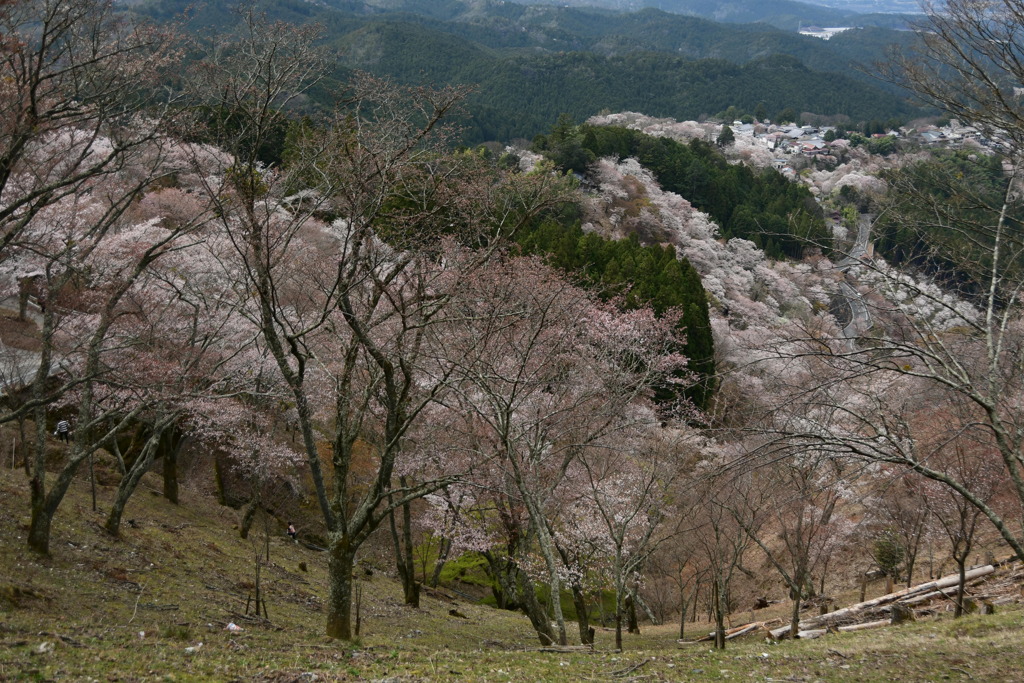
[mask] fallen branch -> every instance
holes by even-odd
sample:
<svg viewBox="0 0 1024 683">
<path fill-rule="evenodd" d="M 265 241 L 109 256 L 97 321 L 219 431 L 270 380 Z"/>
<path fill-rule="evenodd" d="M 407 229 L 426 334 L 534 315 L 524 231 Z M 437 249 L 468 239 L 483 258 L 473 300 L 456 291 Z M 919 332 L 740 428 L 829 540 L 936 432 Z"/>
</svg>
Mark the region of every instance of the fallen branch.
<svg viewBox="0 0 1024 683">
<path fill-rule="evenodd" d="M 647 664 L 651 660 L 648 658 L 632 666 L 612 672 L 611 675 L 617 678 L 625 677 Z"/>
<path fill-rule="evenodd" d="M 137 614 L 140 599 L 145 587 L 145 584 L 142 584 L 138 593 L 133 612 L 132 616 L 129 620 L 126 625 L 130 625 L 134 619 Z"/>
<path fill-rule="evenodd" d="M 558 653 L 581 652 L 592 652 L 594 651 L 592 647 L 588 645 L 581 645 L 577 646 L 543 646 L 541 647 L 524 650 L 530 652 L 553 652 Z"/>
</svg>

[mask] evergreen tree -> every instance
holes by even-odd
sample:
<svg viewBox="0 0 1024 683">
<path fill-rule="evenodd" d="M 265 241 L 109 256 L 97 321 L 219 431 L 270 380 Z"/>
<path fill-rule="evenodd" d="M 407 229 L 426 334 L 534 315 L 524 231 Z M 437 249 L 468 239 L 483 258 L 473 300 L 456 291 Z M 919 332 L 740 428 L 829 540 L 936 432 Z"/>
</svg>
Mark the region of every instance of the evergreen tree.
<svg viewBox="0 0 1024 683">
<path fill-rule="evenodd" d="M 720 147 L 726 147 L 735 143 L 735 135 L 730 126 L 724 125 L 716 140 L 717 145 Z"/>
</svg>

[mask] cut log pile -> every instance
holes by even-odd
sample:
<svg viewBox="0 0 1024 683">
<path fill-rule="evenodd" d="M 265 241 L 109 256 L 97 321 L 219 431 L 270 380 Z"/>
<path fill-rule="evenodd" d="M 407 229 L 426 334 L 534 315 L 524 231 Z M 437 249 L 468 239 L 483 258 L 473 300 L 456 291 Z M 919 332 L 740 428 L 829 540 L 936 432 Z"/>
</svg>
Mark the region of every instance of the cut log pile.
<svg viewBox="0 0 1024 683">
<path fill-rule="evenodd" d="M 726 630 L 725 640 L 731 640 L 738 637 L 759 633 L 767 637 L 770 632 L 770 627 L 781 623 L 782 619 L 776 618 L 770 620 L 753 622 L 732 628 Z M 705 642 L 714 640 L 714 633 L 713 633 L 691 642 Z"/>
<path fill-rule="evenodd" d="M 876 628 L 899 622 L 900 613 L 909 615 L 934 613 L 955 601 L 959 577 L 957 573 L 849 606 L 826 614 L 809 617 L 800 621 L 797 638 L 817 638 L 831 631 L 845 632 Z M 973 568 L 965 574 L 965 595 L 978 604 L 985 604 L 990 611 L 993 606 L 1019 601 L 1021 595 L 1021 587 L 1024 582 L 1024 567 L 1011 559 L 1002 562 Z M 726 640 L 755 633 L 778 640 L 790 637 L 790 624 L 782 625 L 781 618 L 745 624 L 726 630 Z M 714 640 L 713 634 L 692 642 Z M 997 568 L 1004 570 L 997 575 Z"/>
</svg>

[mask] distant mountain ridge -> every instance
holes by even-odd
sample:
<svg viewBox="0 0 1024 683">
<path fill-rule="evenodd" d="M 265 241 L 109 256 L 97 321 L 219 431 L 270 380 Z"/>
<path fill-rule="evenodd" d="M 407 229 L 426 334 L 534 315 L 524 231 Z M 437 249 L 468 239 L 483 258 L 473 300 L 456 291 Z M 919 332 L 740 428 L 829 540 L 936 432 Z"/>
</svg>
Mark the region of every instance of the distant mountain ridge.
<svg viewBox="0 0 1024 683">
<path fill-rule="evenodd" d="M 912 0 L 862 0 L 848 3 L 857 7 L 846 7 L 838 0 L 829 6 L 826 2 L 812 3 L 790 0 L 510 0 L 506 2 L 479 2 L 471 0 L 366 0 L 367 6 L 383 10 L 428 14 L 437 18 L 450 20 L 467 13 L 467 7 L 489 4 L 494 5 L 548 6 L 569 9 L 605 10 L 620 13 L 628 13 L 651 9 L 673 14 L 698 17 L 724 23 L 764 23 L 783 29 L 793 31 L 802 26 L 873 26 L 891 28 L 905 28 L 908 18 L 917 13 L 917 3 Z"/>
<path fill-rule="evenodd" d="M 681 119 L 712 116 L 732 106 L 751 113 L 760 103 L 772 118 L 784 108 L 829 116 L 845 115 L 856 121 L 908 117 L 916 113 L 897 93 L 886 92 L 853 65 L 881 59 L 886 43 L 912 39 L 911 34 L 874 27 L 847 31 L 826 42 L 762 24 L 728 24 L 651 9 L 626 13 L 603 9 L 585 9 L 480 0 L 329 0 L 324 5 L 294 0 L 269 0 L 265 6 L 272 17 L 294 22 L 315 21 L 325 26 L 325 44 L 337 58 L 339 80 L 351 69 L 363 70 L 410 84 L 470 84 L 477 89 L 467 104 L 471 114 L 465 142 L 528 138 L 545 131 L 563 111 L 581 120 L 604 109 L 636 111 Z M 223 1 L 201 8 L 192 20 L 196 30 L 227 25 L 235 19 Z M 181 13 L 189 0 L 153 0 L 141 10 L 161 19 Z M 320 92 L 329 99 L 330 84 Z"/>
</svg>

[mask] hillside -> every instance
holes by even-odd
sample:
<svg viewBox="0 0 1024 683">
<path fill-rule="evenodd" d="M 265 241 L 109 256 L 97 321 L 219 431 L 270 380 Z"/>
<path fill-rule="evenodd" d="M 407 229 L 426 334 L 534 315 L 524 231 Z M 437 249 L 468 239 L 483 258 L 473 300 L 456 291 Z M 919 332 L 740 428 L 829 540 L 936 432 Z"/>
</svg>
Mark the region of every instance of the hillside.
<svg viewBox="0 0 1024 683">
<path fill-rule="evenodd" d="M 128 515 L 134 522 L 117 541 L 101 530 L 102 513 L 112 489 L 99 486 L 99 513 L 91 512 L 87 481 L 80 476 L 56 521 L 52 558 L 41 558 L 26 550 L 22 539 L 27 521 L 27 494 L 23 472 L 4 468 L 0 473 L 0 512 L 12 525 L 0 543 L 0 680 L 171 680 L 238 679 L 268 681 L 319 680 L 562 680 L 574 678 L 673 680 L 724 680 L 751 674 L 773 678 L 869 681 L 971 677 L 982 680 L 1020 680 L 1019 642 L 1024 633 L 1024 614 L 1016 608 L 954 622 L 943 617 L 879 631 L 834 635 L 814 640 L 767 645 L 758 638 L 733 641 L 725 652 L 711 653 L 705 646 L 676 644 L 678 625 L 644 626 L 642 635 L 628 635 L 623 653 L 612 652 L 609 631 L 599 628 L 595 650 L 539 651 L 528 621 L 522 615 L 469 604 L 449 591 L 427 594 L 417 611 L 401 605 L 401 587 L 377 566 L 361 573 L 363 631 L 358 643 L 344 644 L 324 638 L 321 606 L 326 593 L 326 555 L 289 542 L 275 522 L 269 540 L 271 562 L 262 569 L 270 620 L 247 618 L 244 613 L 254 577 L 254 549 L 265 540 L 258 531 L 249 542 L 238 539 L 235 510 L 219 506 L 198 488 L 187 488 L 178 507 L 155 495 L 156 479 L 132 501 Z M 690 633 L 699 633 L 709 626 L 687 624 Z M 241 631 L 224 630 L 229 622 L 241 626 Z"/>
</svg>

